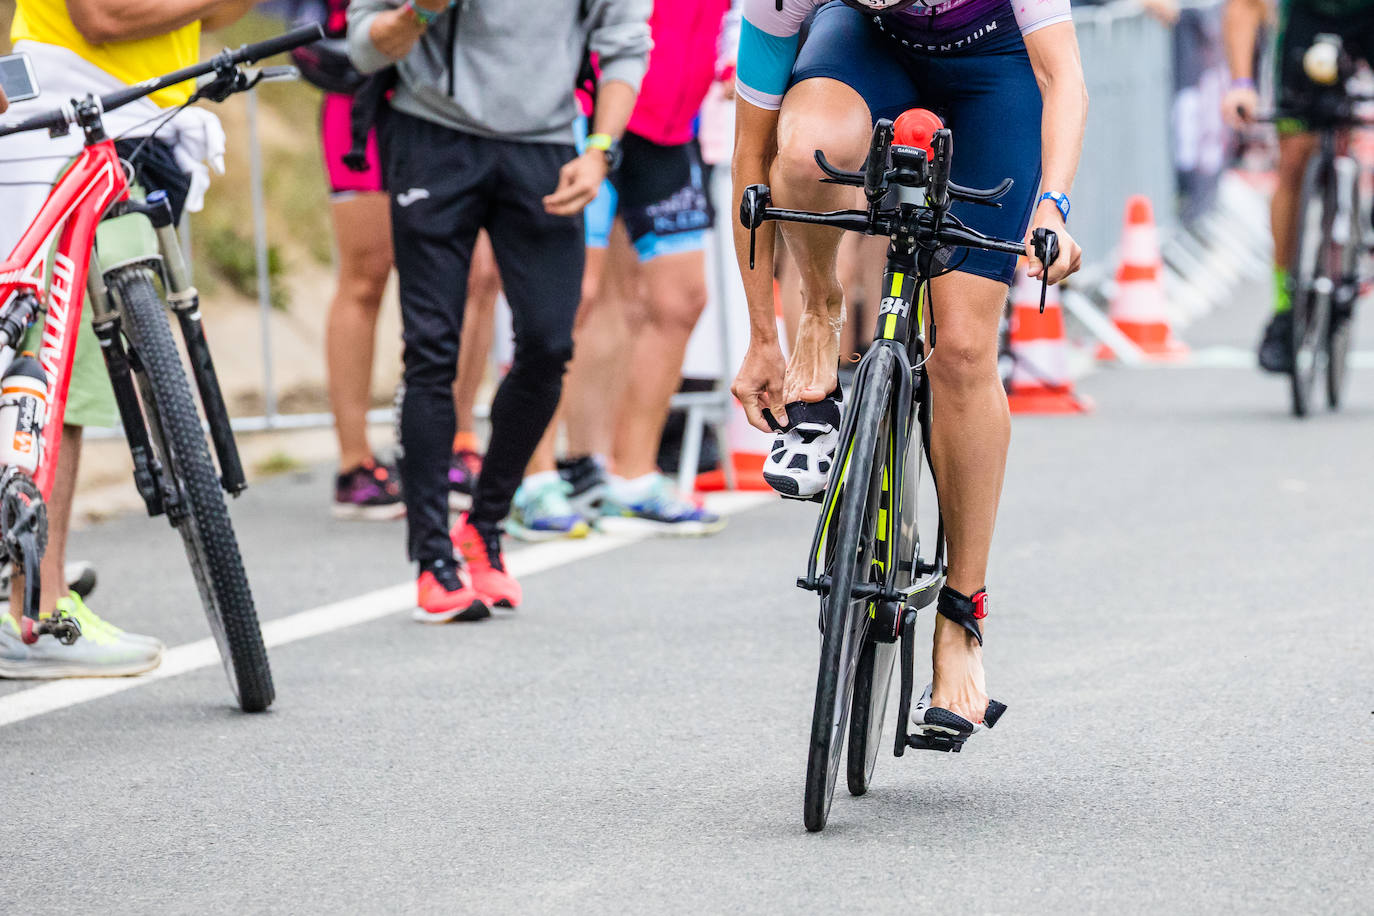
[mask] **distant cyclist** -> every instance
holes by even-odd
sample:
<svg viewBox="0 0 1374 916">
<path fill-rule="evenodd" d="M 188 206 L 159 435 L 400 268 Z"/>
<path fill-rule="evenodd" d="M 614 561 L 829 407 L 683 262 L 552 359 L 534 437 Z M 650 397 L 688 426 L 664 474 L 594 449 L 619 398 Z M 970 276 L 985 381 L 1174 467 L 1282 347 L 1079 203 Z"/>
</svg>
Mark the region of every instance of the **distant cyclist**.
<svg viewBox="0 0 1374 916">
<path fill-rule="evenodd" d="M 1277 107 L 1284 113 L 1301 112 L 1320 88 L 1308 74 L 1303 60 L 1319 35 L 1338 35 L 1345 52 L 1355 59 L 1371 60 L 1374 50 L 1374 0 L 1279 0 L 1277 48 L 1275 58 Z M 1298 115 L 1280 120 L 1278 180 L 1271 204 L 1275 260 L 1274 312 L 1265 329 L 1259 348 L 1259 365 L 1269 372 L 1289 372 L 1292 365 L 1292 270 L 1296 257 L 1300 197 L 1306 165 L 1318 146 L 1318 138 Z M 1258 32 L 1268 17 L 1268 0 L 1228 0 L 1224 16 L 1224 38 L 1233 83 L 1223 102 L 1224 114 L 1231 126 L 1240 127 L 1253 119 L 1259 104 L 1254 69 Z"/>
<path fill-rule="evenodd" d="M 997 209 L 955 203 L 953 214 L 976 230 L 997 237 L 1023 238 L 1031 226 L 1056 231 L 1063 250 L 1048 275 L 1055 283 L 1079 268 L 1080 254 L 1066 227 L 1088 105 L 1068 0 L 956 0 L 927 6 L 908 0 L 851 0 L 820 5 L 816 0 L 745 0 L 738 63 L 736 150 L 733 163 L 736 200 L 749 184 L 768 183 L 776 206 L 826 212 L 856 205 L 855 190 L 821 182 L 813 151 L 821 148 L 836 167 L 858 169 L 867 152 L 873 122 L 919 106 L 939 112 L 954 135 L 953 181 L 984 189 L 1010 177 L 1016 184 Z M 1017 263 L 1013 256 L 974 251 L 955 255 L 954 270 L 933 281 L 931 312 L 939 333 L 928 367 L 936 407 L 932 448 L 949 548 L 948 584 L 940 596 L 935 629 L 932 688 L 912 712 L 918 730 L 932 707 L 950 710 L 975 730 L 988 708 L 981 654 L 987 604 L 985 577 L 1010 434 L 1008 406 L 997 369 L 998 322 Z M 768 465 L 802 496 L 823 490 L 840 420 L 836 357 L 846 308 L 835 268 L 840 231 L 789 223 L 781 231 L 800 271 L 806 305 L 790 360 L 785 365 L 776 334 L 773 298 L 774 236 L 769 223 L 759 232 L 757 266 L 749 269 L 749 233 L 736 223 L 735 236 L 750 311 L 751 341 L 734 387 L 753 425 L 765 430 L 764 410 L 785 427 Z M 1031 276 L 1045 270 L 1027 247 Z M 804 43 L 798 35 L 816 6 Z"/>
</svg>

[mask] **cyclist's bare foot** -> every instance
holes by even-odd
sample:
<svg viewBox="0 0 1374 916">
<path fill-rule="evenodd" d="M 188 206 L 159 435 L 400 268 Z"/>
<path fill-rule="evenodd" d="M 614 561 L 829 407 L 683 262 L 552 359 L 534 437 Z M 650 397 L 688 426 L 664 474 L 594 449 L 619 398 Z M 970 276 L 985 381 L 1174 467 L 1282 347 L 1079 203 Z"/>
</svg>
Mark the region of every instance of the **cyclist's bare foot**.
<svg viewBox="0 0 1374 916">
<path fill-rule="evenodd" d="M 983 722 L 988 705 L 980 644 L 964 627 L 940 615 L 936 615 L 932 658 L 933 670 L 932 706 L 944 708 L 976 724 Z"/>
<path fill-rule="evenodd" d="M 783 390 L 785 404 L 799 401 L 814 403 L 822 400 L 836 388 L 840 332 L 843 326 L 844 310 L 842 297 L 838 297 L 825 309 L 813 309 L 808 305 L 799 323 L 796 341 L 785 372 Z"/>
</svg>

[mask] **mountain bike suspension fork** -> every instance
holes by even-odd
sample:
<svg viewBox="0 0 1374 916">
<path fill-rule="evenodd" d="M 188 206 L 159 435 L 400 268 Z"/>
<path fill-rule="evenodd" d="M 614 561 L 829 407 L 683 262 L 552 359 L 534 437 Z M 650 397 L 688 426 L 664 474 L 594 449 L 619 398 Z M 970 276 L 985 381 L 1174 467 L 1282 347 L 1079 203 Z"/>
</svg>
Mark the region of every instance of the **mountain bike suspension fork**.
<svg viewBox="0 0 1374 916">
<path fill-rule="evenodd" d="M 247 484 L 222 391 L 217 377 L 200 314 L 198 292 L 191 282 L 164 192 L 153 192 L 148 199 L 152 211 L 149 215 L 157 234 L 164 261 L 168 303 L 177 317 L 220 467 L 222 488 L 229 494 L 237 495 L 247 488 Z"/>
<path fill-rule="evenodd" d="M 136 488 L 144 502 L 149 516 L 160 516 L 167 509 L 163 497 L 163 469 L 153 449 L 138 394 L 133 382 L 131 363 L 120 333 L 120 319 L 118 311 L 113 308 L 96 256 L 92 254 L 87 283 L 87 298 L 91 311 L 93 329 L 100 346 L 110 379 L 122 426 L 132 455 Z"/>
</svg>

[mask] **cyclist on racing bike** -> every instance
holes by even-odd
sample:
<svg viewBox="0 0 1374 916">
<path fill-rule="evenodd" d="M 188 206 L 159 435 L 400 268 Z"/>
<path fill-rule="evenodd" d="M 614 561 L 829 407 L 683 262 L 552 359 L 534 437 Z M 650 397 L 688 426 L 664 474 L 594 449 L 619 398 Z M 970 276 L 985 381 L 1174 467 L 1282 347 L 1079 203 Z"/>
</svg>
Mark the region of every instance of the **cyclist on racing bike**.
<svg viewBox="0 0 1374 916">
<path fill-rule="evenodd" d="M 1016 182 L 999 209 L 956 203 L 952 212 L 972 228 L 995 237 L 1024 237 L 1029 226 L 1054 230 L 1061 243 L 1061 256 L 1048 270 L 1053 283 L 1078 269 L 1081 253 L 1065 228 L 1087 111 L 1087 99 L 1068 0 L 957 0 L 927 5 L 908 0 L 745 0 L 738 63 L 736 146 L 733 167 L 736 199 L 749 184 L 768 183 L 778 207 L 822 211 L 853 207 L 855 190 L 823 183 L 812 153 L 821 148 L 837 168 L 861 168 L 873 122 L 921 105 L 942 115 L 955 137 L 952 180 L 964 186 L 990 187 L 1009 177 Z M 997 368 L 998 323 L 1016 265 L 1012 256 L 973 251 L 954 255 L 953 271 L 933 280 L 931 311 L 939 336 L 928 365 L 935 403 L 932 452 L 949 545 L 948 582 L 939 599 L 933 653 L 933 684 L 912 712 L 917 729 L 935 706 L 952 711 L 974 730 L 988 709 L 980 647 L 986 607 L 985 575 L 1010 433 L 1009 411 Z M 805 309 L 791 358 L 785 366 L 775 328 L 772 284 L 774 240 L 769 223 L 758 234 L 757 269 L 749 270 L 749 232 L 736 223 L 735 236 L 750 311 L 751 341 L 734 386 L 753 426 L 768 429 L 762 413 L 769 411 L 786 430 L 772 450 L 784 460 L 767 466 L 788 477 L 794 495 L 807 496 L 823 490 L 840 420 L 837 357 L 845 304 L 835 270 L 838 230 L 788 223 L 781 230 L 802 274 Z M 1027 249 L 1031 277 L 1046 270 Z M 817 5 L 804 42 L 798 34 Z"/>
<path fill-rule="evenodd" d="M 1374 54 L 1374 0 L 1279 0 L 1279 25 L 1275 58 L 1277 107 L 1286 113 L 1307 107 L 1314 91 L 1319 89 L 1304 67 L 1304 58 L 1319 34 L 1339 35 L 1346 54 L 1369 61 Z M 1292 365 L 1291 269 L 1296 258 L 1299 201 L 1306 165 L 1317 148 L 1319 139 L 1300 118 L 1285 117 L 1278 123 L 1279 141 L 1278 182 L 1270 205 L 1275 262 L 1275 308 L 1259 346 L 1259 364 L 1269 372 L 1289 372 Z M 1267 19 L 1267 0 L 1227 0 L 1224 24 L 1226 49 L 1233 83 L 1223 102 L 1225 117 L 1234 128 L 1252 121 L 1259 103 L 1254 76 L 1255 49 L 1260 25 Z"/>
<path fill-rule="evenodd" d="M 171 0 L 132 7 L 118 0 L 18 0 L 11 32 L 15 50 L 29 54 L 41 93 L 36 99 L 14 104 L 10 114 L 22 117 L 88 93 L 104 94 L 198 61 L 200 29 L 223 27 L 243 15 L 257 0 Z M 58 607 L 81 622 L 82 638 L 67 647 L 48 634 L 32 645 L 23 645 L 17 629 L 18 601 L 0 616 L 0 677 L 130 676 L 158 666 L 164 646 L 153 637 L 128 633 L 96 616 L 64 579 L 64 558 L 84 426 L 113 427 L 118 418 L 106 369 L 89 322 L 81 326 L 71 377 L 55 483 L 48 505 L 49 537 L 41 572 L 42 615 L 51 615 Z M 224 135 L 212 113 L 195 108 L 184 111 L 143 148 L 134 174 L 140 185 L 166 190 L 175 210 L 198 208 L 209 179 L 207 165 L 223 154 Z M 82 146 L 80 130 L 59 139 L 42 132 L 20 134 L 0 140 L 0 163 L 7 177 L 0 199 L 8 216 L 0 230 L 0 245 L 8 253 L 41 206 L 54 179 Z M 168 108 L 185 102 L 194 87 L 182 83 L 105 116 L 104 124 L 125 157 L 152 131 Z M 36 324 L 29 339 L 36 340 L 40 327 Z"/>
</svg>

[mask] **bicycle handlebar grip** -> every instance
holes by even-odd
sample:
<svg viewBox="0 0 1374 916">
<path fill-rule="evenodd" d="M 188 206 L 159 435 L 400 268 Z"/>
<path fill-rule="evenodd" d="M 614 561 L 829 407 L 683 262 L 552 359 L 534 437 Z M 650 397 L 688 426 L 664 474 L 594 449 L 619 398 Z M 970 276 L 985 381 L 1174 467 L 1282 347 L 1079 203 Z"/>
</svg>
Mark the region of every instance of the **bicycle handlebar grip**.
<svg viewBox="0 0 1374 916">
<path fill-rule="evenodd" d="M 871 199 L 885 191 L 884 180 L 889 165 L 890 151 L 894 135 L 894 125 L 890 119 L 880 119 L 874 126 L 869 154 L 864 171 L 864 187 L 866 195 Z"/>
<path fill-rule="evenodd" d="M 16 123 L 0 124 L 0 137 L 45 128 L 50 130 L 65 127 L 67 123 L 66 113 L 61 109 L 55 109 L 35 115 Z"/>
<path fill-rule="evenodd" d="M 251 63 L 321 40 L 325 35 L 319 23 L 312 23 L 258 43 L 243 46 L 230 55 L 234 64 Z"/>
</svg>

